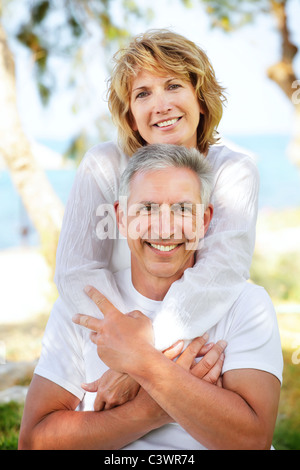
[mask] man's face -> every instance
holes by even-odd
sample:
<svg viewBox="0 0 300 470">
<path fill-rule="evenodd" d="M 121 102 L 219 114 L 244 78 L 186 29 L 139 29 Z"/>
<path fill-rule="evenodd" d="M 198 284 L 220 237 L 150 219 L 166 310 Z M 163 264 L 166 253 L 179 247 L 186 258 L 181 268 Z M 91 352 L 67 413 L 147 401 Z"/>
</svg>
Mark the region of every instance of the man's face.
<svg viewBox="0 0 300 470">
<path fill-rule="evenodd" d="M 203 214 L 200 193 L 200 183 L 198 177 L 192 170 L 185 168 L 175 168 L 171 167 L 162 170 L 146 172 L 139 172 L 133 176 L 130 187 L 131 191 L 127 206 L 127 215 L 125 215 L 120 206 L 116 205 L 117 211 L 117 218 L 120 232 L 126 236 L 131 253 L 132 270 L 136 269 L 144 275 L 177 279 L 182 275 L 184 270 L 194 265 L 194 254 L 200 239 L 204 236 L 212 216 L 212 209 L 211 205 Z"/>
</svg>

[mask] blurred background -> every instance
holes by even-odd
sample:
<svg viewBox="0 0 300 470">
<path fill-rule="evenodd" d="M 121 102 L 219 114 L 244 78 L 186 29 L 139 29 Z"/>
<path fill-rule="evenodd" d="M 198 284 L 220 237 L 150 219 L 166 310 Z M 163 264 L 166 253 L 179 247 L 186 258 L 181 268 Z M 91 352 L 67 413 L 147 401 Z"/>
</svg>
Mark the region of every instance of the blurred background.
<svg viewBox="0 0 300 470">
<path fill-rule="evenodd" d="M 56 247 L 64 209 L 77 167 L 87 149 L 98 142 L 117 138 L 106 103 L 106 82 L 110 73 L 111 57 L 129 37 L 151 28 L 169 28 L 193 40 L 207 52 L 215 69 L 218 80 L 226 88 L 228 101 L 219 129 L 224 142 L 251 154 L 255 158 L 261 177 L 256 247 L 251 272 L 251 280 L 265 287 L 272 298 L 278 316 L 285 364 L 283 385 L 274 441 L 275 447 L 281 449 L 300 449 L 300 245 L 300 52 L 300 0 L 145 0 L 141 3 L 133 0 L 0 0 L 0 323 L 0 449 L 16 448 L 23 402 L 35 363 L 39 356 L 43 331 L 57 293 L 53 280 Z"/>
</svg>

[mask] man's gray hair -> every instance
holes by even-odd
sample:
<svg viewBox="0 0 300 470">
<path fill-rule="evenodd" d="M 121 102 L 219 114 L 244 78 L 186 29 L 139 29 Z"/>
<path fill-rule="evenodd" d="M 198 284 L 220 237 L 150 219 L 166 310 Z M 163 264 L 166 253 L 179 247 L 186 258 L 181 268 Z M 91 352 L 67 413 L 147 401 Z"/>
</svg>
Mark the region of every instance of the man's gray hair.
<svg viewBox="0 0 300 470">
<path fill-rule="evenodd" d="M 187 148 L 182 146 L 167 144 L 152 144 L 140 148 L 130 159 L 128 164 L 121 177 L 119 192 L 119 197 L 125 197 L 129 198 L 130 194 L 130 184 L 132 179 L 136 173 L 154 171 L 165 169 L 169 167 L 186 168 L 190 169 L 196 173 L 200 182 L 200 192 L 201 202 L 206 210 L 209 204 L 212 191 L 213 181 L 213 175 L 211 167 L 203 155 L 199 151 L 194 148 Z"/>
</svg>

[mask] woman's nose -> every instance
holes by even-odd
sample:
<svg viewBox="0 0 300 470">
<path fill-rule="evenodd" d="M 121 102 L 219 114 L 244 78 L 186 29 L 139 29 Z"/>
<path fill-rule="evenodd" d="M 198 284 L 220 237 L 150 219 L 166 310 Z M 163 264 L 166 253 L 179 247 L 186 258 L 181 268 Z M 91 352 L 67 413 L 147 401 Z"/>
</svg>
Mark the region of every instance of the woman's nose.
<svg viewBox="0 0 300 470">
<path fill-rule="evenodd" d="M 164 93 L 160 93 L 155 96 L 154 109 L 155 113 L 158 114 L 165 114 L 169 112 L 172 108 L 172 106 L 169 99 L 168 98 Z"/>
</svg>

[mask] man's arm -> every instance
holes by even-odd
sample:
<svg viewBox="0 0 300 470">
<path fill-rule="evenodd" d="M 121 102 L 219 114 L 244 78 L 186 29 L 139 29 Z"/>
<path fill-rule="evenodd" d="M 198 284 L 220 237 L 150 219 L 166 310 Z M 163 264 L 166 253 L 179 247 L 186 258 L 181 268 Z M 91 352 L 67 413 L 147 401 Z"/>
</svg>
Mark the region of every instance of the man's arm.
<svg viewBox="0 0 300 470">
<path fill-rule="evenodd" d="M 152 325 L 148 318 L 138 312 L 130 316 L 123 315 L 101 294 L 93 287 L 88 294 L 104 314 L 104 321 L 83 315 L 76 316 L 75 322 L 95 331 L 90 337 L 97 344 L 99 357 L 112 369 L 127 373 L 133 377 L 168 414 L 196 439 L 208 448 L 227 449 L 270 449 L 278 405 L 280 389 L 280 381 L 274 376 L 266 372 L 251 369 L 233 370 L 225 373 L 223 379 L 223 388 L 215 387 L 196 377 L 187 370 L 180 366 L 180 360 L 175 363 L 168 360 L 154 348 Z"/>
<path fill-rule="evenodd" d="M 173 419 L 181 425 L 186 431 L 207 448 L 214 449 L 270 449 L 271 447 L 278 406 L 280 390 L 280 381 L 274 376 L 266 372 L 252 369 L 233 370 L 225 373 L 223 377 L 223 388 L 215 387 L 208 383 L 195 377 L 174 363 L 165 361 L 163 357 L 157 355 L 155 350 L 144 351 L 142 361 L 138 364 L 128 364 L 127 371 Z"/>
<path fill-rule="evenodd" d="M 141 437 L 145 434 L 171 421 L 164 411 L 154 402 L 145 391 L 141 390 L 135 399 L 119 407 L 109 410 L 100 412 L 88 411 L 75 411 L 79 403 L 79 399 L 66 390 L 54 383 L 38 375 L 34 375 L 27 397 L 22 420 L 19 442 L 19 449 L 60 449 L 64 450 L 75 449 L 119 449 Z"/>
</svg>

